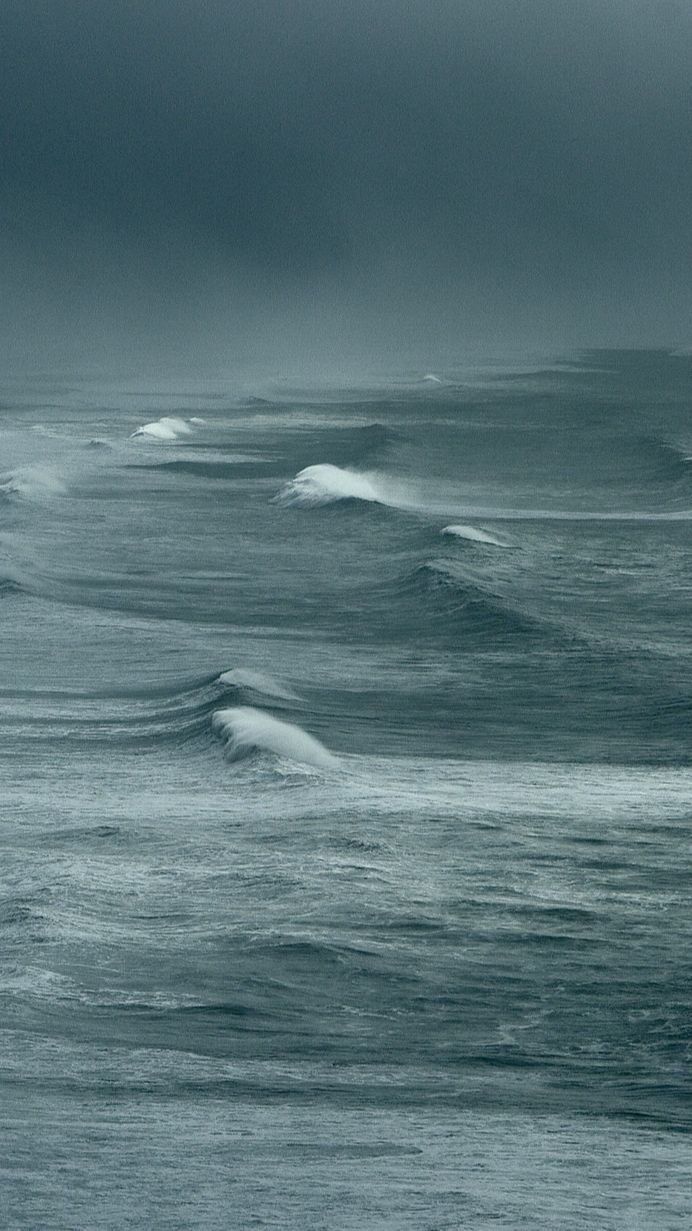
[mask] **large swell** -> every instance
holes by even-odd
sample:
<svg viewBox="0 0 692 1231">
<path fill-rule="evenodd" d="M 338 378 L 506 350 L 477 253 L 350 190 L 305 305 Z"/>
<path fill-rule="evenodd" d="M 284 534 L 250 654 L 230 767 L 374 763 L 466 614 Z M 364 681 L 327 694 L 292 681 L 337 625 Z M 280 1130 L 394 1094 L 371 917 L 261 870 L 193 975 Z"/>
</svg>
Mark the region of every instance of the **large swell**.
<svg viewBox="0 0 692 1231">
<path fill-rule="evenodd" d="M 2 1217 L 14 1228 L 238 1227 L 345 1228 L 664 1229 L 687 1226 L 692 1216 L 688 1102 L 692 696 L 690 629 L 692 485 L 691 358 L 663 353 L 602 352 L 539 364 L 366 373 L 347 387 L 294 386 L 262 375 L 191 381 L 29 378 L 6 384 L 0 428 L 0 755 L 3 855 L 0 877 Z"/>
</svg>

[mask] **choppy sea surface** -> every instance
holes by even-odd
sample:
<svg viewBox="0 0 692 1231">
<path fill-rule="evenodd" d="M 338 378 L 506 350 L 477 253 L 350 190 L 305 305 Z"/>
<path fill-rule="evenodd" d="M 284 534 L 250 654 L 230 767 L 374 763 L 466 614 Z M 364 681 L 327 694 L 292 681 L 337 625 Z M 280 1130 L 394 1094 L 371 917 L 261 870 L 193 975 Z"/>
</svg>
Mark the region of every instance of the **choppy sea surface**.
<svg viewBox="0 0 692 1231">
<path fill-rule="evenodd" d="M 542 365 L 463 365 L 303 387 L 278 377 L 122 380 L 38 376 L 6 382 L 0 392 L 0 842 L 0 1223 L 10 1229 L 229 1228 L 596 1231 L 688 1228 L 692 1223 L 690 1056 L 692 1045 L 692 555 L 692 358 L 683 354 L 594 351 Z"/>
</svg>

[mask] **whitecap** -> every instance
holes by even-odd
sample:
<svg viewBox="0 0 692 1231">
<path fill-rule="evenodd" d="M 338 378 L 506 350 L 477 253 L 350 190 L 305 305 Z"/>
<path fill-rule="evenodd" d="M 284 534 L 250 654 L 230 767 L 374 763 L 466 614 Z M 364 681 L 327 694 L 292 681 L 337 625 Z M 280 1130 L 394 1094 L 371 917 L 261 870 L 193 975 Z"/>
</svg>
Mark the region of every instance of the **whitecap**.
<svg viewBox="0 0 692 1231">
<path fill-rule="evenodd" d="M 153 439 L 168 440 L 175 440 L 184 435 L 192 434 L 192 429 L 184 419 L 175 417 L 162 417 L 161 419 L 142 425 L 131 434 L 132 437 L 145 436 Z"/>
<path fill-rule="evenodd" d="M 509 546 L 508 544 L 486 530 L 468 525 L 459 524 L 461 525 L 449 525 L 442 529 L 441 534 L 452 536 L 464 539 L 468 541 L 505 548 Z"/>
<path fill-rule="evenodd" d="M 255 708 L 247 706 L 218 710 L 212 716 L 212 728 L 225 740 L 227 750 L 232 757 L 240 757 L 252 751 L 270 752 L 282 758 L 324 769 L 337 768 L 339 760 L 317 740 L 298 726 L 281 721 Z"/>
<path fill-rule="evenodd" d="M 298 473 L 275 497 L 275 502 L 286 505 L 317 506 L 350 499 L 374 503 L 387 503 L 382 492 L 371 479 L 366 475 L 325 463 L 309 466 Z"/>
</svg>

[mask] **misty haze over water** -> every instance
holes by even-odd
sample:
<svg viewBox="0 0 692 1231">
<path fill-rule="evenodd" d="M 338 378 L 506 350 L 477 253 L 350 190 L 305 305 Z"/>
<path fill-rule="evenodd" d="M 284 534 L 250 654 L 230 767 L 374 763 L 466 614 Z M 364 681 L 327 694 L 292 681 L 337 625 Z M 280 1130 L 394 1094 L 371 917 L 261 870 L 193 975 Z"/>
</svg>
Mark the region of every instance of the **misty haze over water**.
<svg viewBox="0 0 692 1231">
<path fill-rule="evenodd" d="M 364 0 L 328 5 L 311 0 L 192 4 L 189 0 L 111 3 L 102 0 L 8 0 L 1 11 L 3 168 L 1 192 L 3 286 L 2 348 L 10 364 L 108 364 L 120 371 L 168 363 L 230 366 L 244 357 L 300 363 L 305 373 L 350 359 L 406 361 L 412 352 L 458 360 L 464 348 L 687 345 L 689 341 L 690 164 L 685 155 L 689 137 L 692 16 L 684 4 L 630 0 L 526 0 L 445 0 L 435 5 Z"/>
</svg>

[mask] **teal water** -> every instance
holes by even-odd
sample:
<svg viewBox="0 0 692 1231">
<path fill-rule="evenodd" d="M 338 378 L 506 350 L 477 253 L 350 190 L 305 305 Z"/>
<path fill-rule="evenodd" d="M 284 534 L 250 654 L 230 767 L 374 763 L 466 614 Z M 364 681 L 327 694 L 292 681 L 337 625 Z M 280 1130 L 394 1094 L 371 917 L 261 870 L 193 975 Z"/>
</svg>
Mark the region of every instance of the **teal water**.
<svg viewBox="0 0 692 1231">
<path fill-rule="evenodd" d="M 2 862 L 0 866 L 1 1198 L 8 1228 L 236 1227 L 345 1228 L 687 1228 L 692 1212 L 689 1129 L 691 810 L 692 358 L 660 352 L 593 352 L 547 366 L 366 376 L 341 388 L 251 376 L 179 381 L 34 378 L 5 384 L 0 401 L 0 518 Z"/>
</svg>

